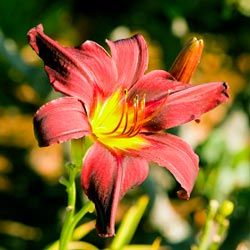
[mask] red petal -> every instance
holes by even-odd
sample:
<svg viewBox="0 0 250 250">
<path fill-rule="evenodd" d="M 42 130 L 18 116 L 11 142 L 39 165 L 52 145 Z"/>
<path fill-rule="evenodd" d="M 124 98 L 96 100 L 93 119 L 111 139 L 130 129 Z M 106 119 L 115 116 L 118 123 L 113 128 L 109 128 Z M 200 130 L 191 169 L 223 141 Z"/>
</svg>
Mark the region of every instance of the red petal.
<svg viewBox="0 0 250 250">
<path fill-rule="evenodd" d="M 85 41 L 79 48 L 79 50 L 71 49 L 73 53 L 81 62 L 86 68 L 86 72 L 88 70 L 91 81 L 97 86 L 99 90 L 104 96 L 108 96 L 112 94 L 116 88 L 117 78 L 117 71 L 116 66 L 114 62 L 104 48 L 98 44 L 92 41 Z"/>
<path fill-rule="evenodd" d="M 148 163 L 145 159 L 137 157 L 125 157 L 122 162 L 123 172 L 123 176 L 121 188 L 120 193 L 120 198 L 130 189 L 143 183 L 146 178 L 147 178 L 149 170 Z"/>
<path fill-rule="evenodd" d="M 39 143 L 39 146 L 47 146 L 56 143 L 60 143 L 72 139 L 77 139 L 89 134 L 90 129 L 83 105 L 81 102 L 74 98 L 70 97 L 64 97 L 52 101 L 42 106 L 36 113 L 34 117 L 34 125 L 35 133 Z"/>
<path fill-rule="evenodd" d="M 198 172 L 198 157 L 193 151 L 191 147 L 185 142 L 179 138 L 173 135 L 167 134 L 159 134 L 155 135 L 145 135 L 145 139 L 151 143 L 151 146 L 147 148 L 141 149 L 138 153 L 140 156 L 148 160 L 156 163 L 163 167 L 167 168 L 173 175 L 180 184 L 185 191 L 185 193 L 181 193 L 182 198 L 189 198 L 191 192 L 193 188 L 195 180 L 197 176 Z"/>
<path fill-rule="evenodd" d="M 119 200 L 120 195 L 120 191 L 122 176 L 122 172 L 121 159 L 112 154 L 111 152 L 96 142 L 90 149 L 87 153 L 86 157 L 84 161 L 81 179 L 82 186 L 88 198 L 94 202 L 96 207 L 97 214 L 97 218 L 96 227 L 100 236 L 105 237 L 110 237 L 114 235 L 115 214 Z"/>
<path fill-rule="evenodd" d="M 115 66 L 106 51 L 98 45 L 96 43 L 88 41 L 79 48 L 68 48 L 64 47 L 43 33 L 43 29 L 42 25 L 39 25 L 28 32 L 28 37 L 30 45 L 43 60 L 45 65 L 45 69 L 48 74 L 51 83 L 56 90 L 68 95 L 76 97 L 82 100 L 89 109 L 92 102 L 94 91 L 94 87 L 104 87 L 103 92 L 109 91 L 110 87 L 115 80 L 116 75 Z M 113 75 L 115 79 L 111 79 Z"/>
<path fill-rule="evenodd" d="M 148 173 L 148 169 L 147 162 L 139 158 L 127 158 L 123 159 L 119 156 L 113 154 L 107 149 L 97 142 L 90 149 L 87 154 L 83 164 L 83 169 L 81 179 L 82 186 L 89 199 L 95 203 L 97 214 L 97 218 L 96 227 L 100 236 L 105 237 L 110 237 L 114 235 L 115 231 L 115 216 L 119 200 L 127 190 L 133 186 L 140 184 L 146 177 Z"/>
<path fill-rule="evenodd" d="M 141 35 L 136 35 L 128 39 L 124 39 L 113 42 L 111 41 L 107 41 L 111 51 L 112 57 L 117 67 L 118 73 L 118 84 L 125 88 L 128 88 L 133 85 L 136 81 L 142 77 L 148 65 L 148 52 L 146 43 L 144 39 Z"/>
<path fill-rule="evenodd" d="M 175 91 L 186 87 L 190 85 L 180 83 L 182 82 L 175 81 L 171 74 L 165 71 L 161 70 L 156 70 L 148 73 L 142 77 L 139 81 L 135 83 L 129 91 L 129 96 L 133 97 L 137 94 L 141 99 L 145 94 L 146 101 L 149 101 L 158 99 L 163 96 L 165 96 L 171 92 L 171 91 Z"/>
<path fill-rule="evenodd" d="M 199 119 L 202 114 L 207 112 L 214 108 L 220 104 L 226 102 L 228 99 L 228 87 L 226 83 L 218 82 L 203 84 L 183 89 L 179 91 L 173 93 L 169 95 L 167 102 L 164 108 L 156 117 L 146 124 L 146 128 L 156 128 L 160 130 L 169 128 L 181 125 L 190 121 Z"/>
</svg>

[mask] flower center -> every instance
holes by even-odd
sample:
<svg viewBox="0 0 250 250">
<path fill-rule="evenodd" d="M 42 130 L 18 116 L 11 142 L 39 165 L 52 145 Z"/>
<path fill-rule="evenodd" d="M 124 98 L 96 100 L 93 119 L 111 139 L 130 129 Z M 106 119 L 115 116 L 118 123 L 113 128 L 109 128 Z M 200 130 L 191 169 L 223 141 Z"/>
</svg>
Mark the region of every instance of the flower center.
<svg viewBox="0 0 250 250">
<path fill-rule="evenodd" d="M 123 91 L 117 91 L 107 99 L 104 102 L 101 98 L 97 98 L 93 111 L 90 116 L 90 121 L 92 128 L 92 132 L 96 140 L 97 140 L 109 147 L 115 149 L 119 149 L 125 151 L 131 149 L 138 150 L 146 145 L 147 145 L 147 141 L 139 135 L 139 133 L 144 122 L 145 112 L 145 96 L 141 99 L 136 95 L 132 100 L 128 100 L 128 91 L 127 90 Z"/>
</svg>

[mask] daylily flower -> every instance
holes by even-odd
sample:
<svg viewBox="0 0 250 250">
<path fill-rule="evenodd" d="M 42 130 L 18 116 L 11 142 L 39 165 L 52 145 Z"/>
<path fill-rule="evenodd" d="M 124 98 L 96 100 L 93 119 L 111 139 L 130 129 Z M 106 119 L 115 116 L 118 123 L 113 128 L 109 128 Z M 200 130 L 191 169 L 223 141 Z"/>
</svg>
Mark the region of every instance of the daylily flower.
<svg viewBox="0 0 250 250">
<path fill-rule="evenodd" d="M 84 157 L 81 178 L 82 187 L 88 198 L 95 203 L 97 214 L 97 221 L 96 226 L 100 236 L 109 237 L 114 235 L 115 215 L 119 201 L 129 189 L 142 183 L 148 175 L 148 162 L 156 163 L 170 171 L 183 188 L 179 195 L 183 198 L 189 198 L 192 189 L 198 173 L 198 157 L 187 143 L 176 136 L 164 132 L 165 129 L 171 128 L 199 118 L 204 113 L 224 102 L 228 99 L 227 86 L 224 82 L 215 82 L 194 86 L 178 81 L 168 72 L 161 70 L 157 70 L 144 74 L 148 64 L 148 54 L 146 42 L 141 35 L 136 35 L 130 38 L 113 42 L 107 40 L 111 55 L 103 48 L 93 41 L 87 41 L 77 48 L 68 48 L 62 46 L 43 33 L 43 25 L 39 25 L 29 31 L 28 36 L 30 45 L 43 60 L 50 82 L 54 89 L 67 96 L 52 101 L 41 107 L 34 116 L 34 128 L 40 146 L 45 146 L 87 136 L 94 142 Z"/>
</svg>

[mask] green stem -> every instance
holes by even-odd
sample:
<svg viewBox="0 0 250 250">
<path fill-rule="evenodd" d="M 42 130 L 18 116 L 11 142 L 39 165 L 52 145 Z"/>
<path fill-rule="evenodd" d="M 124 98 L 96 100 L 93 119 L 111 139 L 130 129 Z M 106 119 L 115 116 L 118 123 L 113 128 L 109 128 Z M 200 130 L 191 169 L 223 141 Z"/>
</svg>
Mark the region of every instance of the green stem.
<svg viewBox="0 0 250 250">
<path fill-rule="evenodd" d="M 218 250 L 224 239 L 226 234 L 229 227 L 229 221 L 227 219 L 223 219 L 225 220 L 219 225 L 216 236 L 211 244 L 209 248 L 209 250 Z"/>
<path fill-rule="evenodd" d="M 68 204 L 66 210 L 66 214 L 65 219 L 60 237 L 60 239 L 59 250 L 67 250 L 68 248 L 68 244 L 71 239 L 74 228 L 72 229 L 71 225 L 74 217 L 75 207 L 76 196 L 76 192 L 75 179 L 77 172 L 74 168 L 70 166 L 69 169 L 69 182 L 67 186 L 68 200 Z"/>
<path fill-rule="evenodd" d="M 72 217 L 71 224 L 69 226 L 69 230 L 71 233 L 71 237 L 72 235 L 74 230 L 78 223 L 83 217 L 87 212 L 95 211 L 94 210 L 94 204 L 90 201 L 88 201 L 81 209 L 78 213 L 77 212 L 73 218 Z"/>
<path fill-rule="evenodd" d="M 211 233 L 213 229 L 214 225 L 214 218 L 217 212 L 218 208 L 219 205 L 217 201 L 213 200 L 211 200 L 209 206 L 207 218 L 204 230 L 200 240 L 200 242 L 197 248 L 195 249 L 200 250 L 207 250 L 211 239 Z"/>
<path fill-rule="evenodd" d="M 74 230 L 78 223 L 83 217 L 87 212 L 94 212 L 94 206 L 92 202 L 88 201 L 82 208 L 79 212 L 75 214 L 76 192 L 76 187 L 75 180 L 76 176 L 81 170 L 82 160 L 87 150 L 91 145 L 91 141 L 84 139 L 80 139 L 76 140 L 71 140 L 71 157 L 72 163 L 66 164 L 68 172 L 68 177 L 69 175 L 68 181 L 66 178 L 62 177 L 59 181 L 62 185 L 66 186 L 66 190 L 68 195 L 68 201 L 67 205 L 65 218 L 60 237 L 58 245 L 58 241 L 52 244 L 48 249 L 58 249 L 59 244 L 59 250 L 68 250 L 69 243 L 72 239 Z"/>
</svg>

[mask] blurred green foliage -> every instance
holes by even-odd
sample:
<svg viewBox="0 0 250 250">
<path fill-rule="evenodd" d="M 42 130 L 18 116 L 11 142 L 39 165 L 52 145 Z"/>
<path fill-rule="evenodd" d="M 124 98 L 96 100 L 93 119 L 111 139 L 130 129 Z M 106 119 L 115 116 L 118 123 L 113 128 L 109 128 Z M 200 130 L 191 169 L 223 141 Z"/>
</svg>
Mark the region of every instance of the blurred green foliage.
<svg viewBox="0 0 250 250">
<path fill-rule="evenodd" d="M 47 34 L 70 45 L 77 45 L 87 39 L 92 39 L 104 45 L 104 40 L 112 35 L 119 26 L 127 27 L 131 32 L 142 32 L 159 51 L 155 56 L 159 60 L 162 68 L 168 69 L 184 42 L 192 35 L 203 36 L 208 45 L 208 54 L 212 52 L 219 57 L 212 57 L 212 64 L 221 56 L 226 58 L 226 63 L 219 66 L 218 72 L 223 72 L 227 66 L 229 70 L 223 76 L 227 79 L 218 79 L 215 72 L 212 80 L 227 80 L 231 88 L 231 104 L 227 106 L 224 114 L 213 113 L 220 118 L 216 124 L 212 124 L 209 136 L 200 142 L 195 150 L 199 153 L 201 170 L 191 201 L 185 202 L 176 200 L 176 186 L 172 182 L 170 176 L 166 175 L 163 184 L 151 175 L 144 185 L 128 194 L 121 204 L 126 208 L 143 193 L 150 195 L 150 204 L 132 240 L 132 244 L 151 244 L 158 237 L 162 238 L 161 245 L 175 250 L 182 249 L 189 249 L 204 222 L 204 210 L 210 199 L 231 199 L 235 205 L 235 211 L 231 217 L 229 231 L 221 250 L 241 250 L 240 244 L 249 244 L 250 206 L 250 141 L 249 134 L 250 112 L 250 2 L 241 0 L 189 0 L 185 1 L 157 0 L 116 1 L 112 0 L 102 1 L 58 0 L 52 1 L 46 0 L 34 1 L 2 0 L 0 6 L 0 151 L 0 250 L 44 249 L 45 246 L 58 239 L 66 200 L 64 188 L 57 182 L 57 178 L 52 180 L 44 177 L 35 166 L 40 158 L 35 154 L 37 150 L 31 128 L 20 121 L 27 120 L 27 124 L 32 124 L 32 116 L 41 104 L 54 95 L 40 61 L 33 61 L 34 55 L 27 47 L 26 32 L 39 23 L 43 23 Z M 150 219 L 155 202 L 160 193 L 167 201 L 169 196 L 172 204 L 189 230 L 185 237 L 175 241 Z M 108 241 L 97 237 L 94 230 L 83 239 L 101 249 L 107 246 Z M 204 70 L 199 73 L 205 82 L 208 73 Z M 78 207 L 82 205 L 82 200 L 78 198 Z M 94 215 L 90 215 L 86 220 L 94 219 Z M 82 196 L 79 184 L 78 197 Z M 68 160 L 66 152 L 63 157 Z M 54 157 L 48 159 L 54 162 Z M 50 155 L 46 150 L 45 156 Z"/>
</svg>

